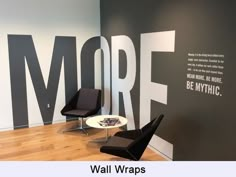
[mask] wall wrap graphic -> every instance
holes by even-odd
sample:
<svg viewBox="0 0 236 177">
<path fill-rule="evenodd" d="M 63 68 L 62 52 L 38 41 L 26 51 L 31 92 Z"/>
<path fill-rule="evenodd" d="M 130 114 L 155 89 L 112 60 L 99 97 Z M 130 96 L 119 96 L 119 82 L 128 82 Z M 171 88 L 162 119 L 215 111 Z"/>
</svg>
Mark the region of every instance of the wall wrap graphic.
<svg viewBox="0 0 236 177">
<path fill-rule="evenodd" d="M 235 1 L 226 1 L 228 2 L 210 0 L 204 1 L 169 1 L 157 0 L 137 1 L 133 0 L 127 1 L 105 0 L 101 0 L 101 17 L 102 35 L 107 38 L 108 42 L 112 43 L 113 36 L 120 35 L 127 35 L 133 42 L 136 53 L 136 75 L 135 82 L 130 91 L 132 105 L 135 123 L 137 126 L 142 125 L 145 120 L 150 119 L 161 113 L 165 113 L 165 118 L 155 134 L 173 144 L 173 160 L 236 160 L 236 155 L 235 151 L 236 143 L 231 137 L 236 133 L 235 125 L 236 125 L 234 102 L 236 96 L 235 91 L 236 87 L 235 80 L 235 48 L 235 11 L 236 5 Z M 164 52 L 152 51 L 150 55 L 143 54 L 142 50 L 143 42 L 141 36 L 147 33 L 165 32 L 168 31 L 175 31 L 175 46 L 173 52 Z M 156 95 L 162 91 L 152 85 L 158 84 L 157 83 L 167 87 L 167 95 L 166 100 L 161 102 L 156 100 Z M 160 42 L 162 47 L 171 43 L 167 40 L 161 41 L 158 39 L 152 42 L 148 41 L 144 46 L 150 45 L 157 47 Z M 119 110 L 122 115 L 126 114 L 124 110 L 127 109 L 125 98 L 118 106 L 125 108 Z M 119 67 L 126 67 L 125 56 L 121 56 Z M 151 101 L 146 101 L 142 98 L 142 94 L 146 94 Z M 142 92 L 143 86 L 147 88 L 145 93 Z M 150 86 L 144 83 L 149 82 Z M 208 60 L 205 64 L 203 60 Z M 125 72 L 125 70 L 120 70 L 120 72 Z M 155 144 L 158 149 L 158 143 Z"/>
<path fill-rule="evenodd" d="M 59 81 L 60 73 L 62 65 L 62 62 L 64 62 L 65 88 L 66 101 L 68 102 L 74 92 L 75 93 L 77 90 L 77 79 L 76 48 L 75 37 L 56 37 L 54 47 L 48 82 L 47 85 L 44 82 L 38 60 L 37 54 L 34 47 L 32 36 L 28 35 L 8 35 L 9 43 L 9 60 L 10 64 L 11 84 L 13 111 L 14 126 L 15 128 L 24 126 L 28 126 L 28 113 L 27 106 L 26 83 L 26 76 L 25 72 L 26 66 L 26 62 L 29 69 L 34 88 L 43 120 L 44 124 L 51 124 L 53 116 Z M 48 103 L 50 106 L 48 109 Z"/>
</svg>

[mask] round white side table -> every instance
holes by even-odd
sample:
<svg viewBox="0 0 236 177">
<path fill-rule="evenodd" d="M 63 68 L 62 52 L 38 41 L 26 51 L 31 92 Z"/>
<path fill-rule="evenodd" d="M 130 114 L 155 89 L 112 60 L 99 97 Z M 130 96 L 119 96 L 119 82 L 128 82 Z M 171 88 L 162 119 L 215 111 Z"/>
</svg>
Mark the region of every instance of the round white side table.
<svg viewBox="0 0 236 177">
<path fill-rule="evenodd" d="M 100 116 L 95 116 L 88 119 L 87 118 L 86 124 L 91 127 L 101 129 L 105 129 L 106 133 L 106 135 L 104 139 L 102 140 L 96 141 L 95 139 L 95 142 L 107 142 L 107 141 L 109 138 L 109 129 L 120 127 L 126 125 L 128 121 L 126 120 L 128 119 L 121 116 L 115 115 L 98 115 Z M 117 118 L 119 119 L 119 123 L 111 126 L 102 126 L 99 122 L 104 120 L 104 118 Z"/>
</svg>

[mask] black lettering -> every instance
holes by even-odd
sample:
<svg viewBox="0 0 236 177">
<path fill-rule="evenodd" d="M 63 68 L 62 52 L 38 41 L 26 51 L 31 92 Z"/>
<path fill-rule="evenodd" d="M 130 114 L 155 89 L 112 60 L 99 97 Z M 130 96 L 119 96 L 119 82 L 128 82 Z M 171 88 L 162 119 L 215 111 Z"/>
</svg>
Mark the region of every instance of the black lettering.
<svg viewBox="0 0 236 177">
<path fill-rule="evenodd" d="M 133 167 L 126 167 L 126 169 L 127 169 L 129 173 L 135 173 L 136 175 L 136 166 L 135 168 Z M 127 171 L 126 172 L 127 174 Z"/>
<path fill-rule="evenodd" d="M 95 166 L 90 165 L 91 172 L 93 173 L 97 172 L 95 173 L 99 173 L 100 169 L 100 164 L 99 166 L 93 165 Z"/>
<path fill-rule="evenodd" d="M 120 166 L 115 166 L 116 173 L 121 173 L 125 172 L 125 166 L 123 165 L 124 166 L 118 165 Z"/>
<path fill-rule="evenodd" d="M 13 114 L 14 128 L 24 127 L 28 127 L 28 109 L 27 105 L 26 82 L 26 62 L 28 67 L 33 84 L 42 117 L 44 124 L 51 124 L 53 117 L 59 81 L 62 62 L 64 61 L 65 89 L 66 102 L 68 102 L 73 94 L 77 91 L 77 72 L 76 49 L 76 37 L 56 37 L 55 40 L 48 82 L 47 86 L 45 85 L 32 37 L 31 35 L 8 35 L 9 53 L 10 70 L 11 86 L 12 100 Z M 50 103 L 50 108 L 46 107 Z"/>
<path fill-rule="evenodd" d="M 141 167 L 141 173 L 145 173 L 146 171 L 145 167 Z"/>
<path fill-rule="evenodd" d="M 139 173 L 140 173 L 141 170 L 140 167 L 135 167 L 135 175 Z"/>
<path fill-rule="evenodd" d="M 82 87 L 90 88 L 94 88 L 95 87 L 94 82 L 95 84 L 95 80 L 94 75 L 95 77 L 94 70 L 95 72 L 94 65 L 94 55 L 97 50 L 101 48 L 100 43 L 100 37 L 93 37 L 86 41 L 81 50 L 81 83 Z M 103 64 L 102 65 L 103 67 Z"/>
</svg>

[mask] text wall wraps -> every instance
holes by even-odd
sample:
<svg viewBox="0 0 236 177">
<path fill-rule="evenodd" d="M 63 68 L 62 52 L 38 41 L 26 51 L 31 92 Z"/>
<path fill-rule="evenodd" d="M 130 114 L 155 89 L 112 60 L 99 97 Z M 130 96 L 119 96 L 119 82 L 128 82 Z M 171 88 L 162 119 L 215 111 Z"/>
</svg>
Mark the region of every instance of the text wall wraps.
<svg viewBox="0 0 236 177">
<path fill-rule="evenodd" d="M 111 63 L 112 67 L 111 74 L 117 74 L 112 79 L 112 111 L 134 119 L 134 127 L 140 127 L 162 112 L 165 116 L 151 144 L 165 155 L 176 160 L 236 160 L 236 143 L 232 138 L 236 131 L 235 106 L 234 101 L 236 97 L 235 68 L 235 22 L 236 15 L 234 11 L 236 5 L 235 1 L 187 1 L 183 0 L 173 1 L 156 0 L 138 1 L 133 0 L 127 1 L 101 0 L 101 25 L 102 35 L 107 39 L 111 49 Z M 120 49 L 114 53 L 113 48 Z"/>
</svg>

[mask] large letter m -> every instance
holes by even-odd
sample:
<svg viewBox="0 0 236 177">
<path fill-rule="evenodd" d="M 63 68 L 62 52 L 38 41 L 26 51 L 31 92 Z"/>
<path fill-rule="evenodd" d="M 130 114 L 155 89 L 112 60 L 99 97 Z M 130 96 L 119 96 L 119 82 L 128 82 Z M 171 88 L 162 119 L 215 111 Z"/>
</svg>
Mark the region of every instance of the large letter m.
<svg viewBox="0 0 236 177">
<path fill-rule="evenodd" d="M 77 90 L 77 72 L 76 49 L 76 37 L 55 37 L 53 52 L 47 86 L 44 81 L 38 59 L 34 45 L 33 40 L 31 35 L 8 35 L 9 53 L 10 70 L 11 84 L 12 102 L 13 112 L 14 128 L 23 127 L 28 127 L 28 114 L 26 82 L 26 62 L 28 67 L 31 78 L 41 114 L 44 124 L 51 124 L 52 122 L 54 111 L 57 94 L 62 63 L 64 61 L 65 90 L 66 103 L 71 97 Z M 50 103 L 50 108 L 46 107 Z"/>
</svg>

